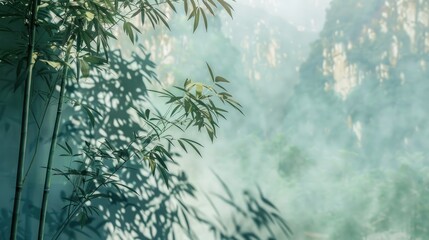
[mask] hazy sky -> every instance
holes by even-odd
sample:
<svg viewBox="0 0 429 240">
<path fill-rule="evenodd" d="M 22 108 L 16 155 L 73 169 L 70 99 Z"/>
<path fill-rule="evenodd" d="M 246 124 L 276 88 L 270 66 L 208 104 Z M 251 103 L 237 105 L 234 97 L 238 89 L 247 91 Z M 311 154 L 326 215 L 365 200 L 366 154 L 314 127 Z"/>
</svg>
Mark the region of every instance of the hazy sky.
<svg viewBox="0 0 429 240">
<path fill-rule="evenodd" d="M 283 18 L 297 26 L 298 28 L 303 30 L 320 31 L 323 26 L 324 21 L 325 11 L 331 0 L 237 0 L 237 3 L 240 4 L 249 5 L 256 8 L 261 8 L 269 13 Z M 240 13 L 240 8 L 235 8 L 236 12 Z"/>
</svg>

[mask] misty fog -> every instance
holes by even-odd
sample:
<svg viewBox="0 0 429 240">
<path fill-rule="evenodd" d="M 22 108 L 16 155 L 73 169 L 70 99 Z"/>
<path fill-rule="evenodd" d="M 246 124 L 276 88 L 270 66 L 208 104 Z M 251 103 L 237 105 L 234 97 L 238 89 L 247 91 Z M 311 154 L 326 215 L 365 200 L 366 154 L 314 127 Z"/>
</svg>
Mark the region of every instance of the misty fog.
<svg viewBox="0 0 429 240">
<path fill-rule="evenodd" d="M 221 132 L 214 145 L 207 144 L 203 154 L 206 158 L 186 160 L 186 167 L 194 170 L 189 174 L 201 189 L 212 189 L 211 169 L 219 173 L 236 191 L 251 186 L 259 186 L 277 204 L 294 231 L 294 239 L 427 239 L 429 235 L 426 217 L 428 209 L 427 134 L 428 115 L 426 106 L 428 37 L 428 1 L 290 1 L 239 1 L 236 6 L 236 14 L 233 20 L 226 19 L 222 24 L 222 32 L 236 51 L 231 57 L 222 56 L 217 62 L 240 58 L 233 62 L 234 70 L 229 77 L 240 102 L 244 105 L 245 116 L 236 115 Z"/>
</svg>

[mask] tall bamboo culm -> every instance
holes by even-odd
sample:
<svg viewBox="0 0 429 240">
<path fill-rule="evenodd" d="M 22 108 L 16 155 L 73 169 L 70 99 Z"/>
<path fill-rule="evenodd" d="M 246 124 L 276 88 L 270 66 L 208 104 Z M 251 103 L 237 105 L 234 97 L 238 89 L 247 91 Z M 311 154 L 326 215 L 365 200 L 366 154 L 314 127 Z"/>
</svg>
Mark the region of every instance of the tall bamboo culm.
<svg viewBox="0 0 429 240">
<path fill-rule="evenodd" d="M 59 96 L 58 100 L 57 111 L 52 136 L 48 158 L 45 179 L 43 192 L 42 203 L 40 212 L 38 234 L 38 239 L 43 240 L 47 210 L 48 202 L 48 198 L 50 189 L 52 170 L 52 164 L 55 151 L 61 118 L 63 105 L 63 100 L 69 67 L 67 66 L 70 56 L 71 49 L 73 45 L 73 36 L 69 40 L 64 60 L 65 63 L 63 67 L 62 75 L 62 79 L 61 83 Z"/>
<path fill-rule="evenodd" d="M 27 54 L 26 78 L 24 84 L 24 94 L 22 114 L 20 140 L 18 162 L 17 166 L 16 181 L 16 187 L 14 199 L 14 203 L 12 217 L 11 225 L 10 240 L 16 240 L 18 233 L 18 224 L 20 211 L 20 207 L 23 184 L 24 164 L 25 160 L 27 140 L 30 99 L 31 91 L 32 87 L 33 69 L 36 59 L 33 55 L 34 55 L 34 47 L 35 43 L 36 27 L 38 4 L 38 0 L 32 0 L 30 10 L 29 36 L 29 40 Z"/>
</svg>

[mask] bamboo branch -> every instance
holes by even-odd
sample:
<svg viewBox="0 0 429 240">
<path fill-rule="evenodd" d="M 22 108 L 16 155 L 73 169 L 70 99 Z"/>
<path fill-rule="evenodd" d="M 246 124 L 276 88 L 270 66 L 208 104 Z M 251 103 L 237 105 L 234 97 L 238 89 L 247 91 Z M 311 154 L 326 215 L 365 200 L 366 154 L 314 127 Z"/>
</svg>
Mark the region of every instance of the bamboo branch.
<svg viewBox="0 0 429 240">
<path fill-rule="evenodd" d="M 103 186 L 105 186 L 106 182 L 110 179 L 119 171 L 124 167 L 127 162 L 131 160 L 133 156 L 131 156 L 126 160 L 124 161 L 116 167 L 114 171 L 112 171 L 106 179 L 106 181 L 101 183 L 96 187 L 76 206 L 74 208 L 71 212 L 68 213 L 68 215 L 65 220 L 60 226 L 51 239 L 54 240 L 58 240 L 58 239 L 64 230 L 76 216 L 79 210 L 90 200 L 89 196 L 91 196 L 95 193 Z M 156 125 L 161 124 L 164 118 L 165 118 L 169 115 L 171 110 L 171 106 L 170 106 L 162 118 L 163 119 L 158 121 Z M 138 139 L 134 138 L 128 145 L 128 149 L 131 148 L 132 144 Z M 169 127 L 165 127 L 160 135 L 167 131 L 169 128 L 173 126 L 172 123 Z M 147 134 L 147 135 L 151 135 L 153 132 L 153 130 L 150 130 Z M 158 140 L 162 140 L 159 137 Z"/>
</svg>

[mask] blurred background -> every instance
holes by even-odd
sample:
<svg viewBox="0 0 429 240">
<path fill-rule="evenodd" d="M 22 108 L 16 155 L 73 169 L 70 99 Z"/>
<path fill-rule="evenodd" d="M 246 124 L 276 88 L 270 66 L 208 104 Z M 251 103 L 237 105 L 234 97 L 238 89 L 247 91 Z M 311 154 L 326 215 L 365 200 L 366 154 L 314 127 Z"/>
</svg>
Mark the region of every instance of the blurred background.
<svg viewBox="0 0 429 240">
<path fill-rule="evenodd" d="M 427 218 L 429 207 L 427 148 L 428 130 L 427 91 L 429 86 L 427 66 L 429 46 L 429 28 L 428 1 L 415 0 L 403 1 L 376 0 L 352 1 L 237 1 L 233 20 L 224 13 L 218 25 L 213 24 L 208 33 L 200 31 L 185 38 L 184 53 L 178 56 L 173 53 L 172 63 L 182 62 L 179 72 L 198 73 L 206 60 L 232 81 L 233 92 L 244 107 L 245 116 L 233 115 L 225 123 L 214 145 L 206 144 L 202 159 L 186 157 L 183 161 L 186 169 L 192 169 L 188 174 L 200 189 L 210 189 L 214 186 L 211 170 L 216 171 L 234 191 L 258 185 L 281 210 L 294 232 L 294 239 L 425 239 L 429 237 Z M 200 57 L 184 57 L 191 54 L 196 48 Z"/>
</svg>

